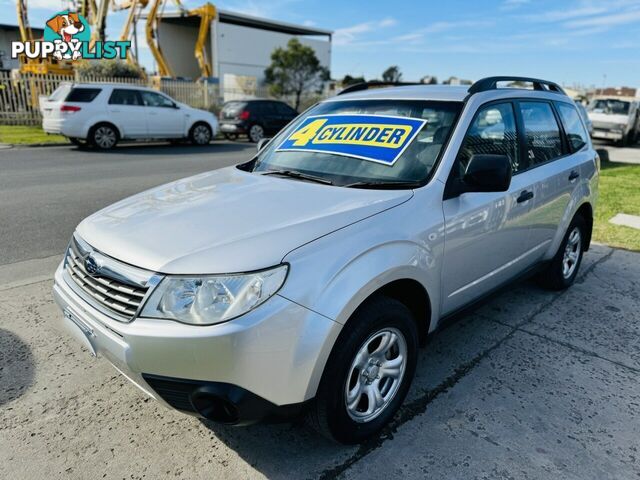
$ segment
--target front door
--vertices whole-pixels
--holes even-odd
[[[141,91],[142,97],[146,108],[148,132],[150,138],[179,138],[185,135],[184,129],[185,115],[182,109],[166,96],[156,92],[145,91]]]
[[[491,104],[480,109],[476,115],[467,133],[451,173],[454,178],[461,178],[472,155],[477,154],[492,154],[507,155],[512,162],[513,176],[509,190],[505,192],[466,192],[444,200],[443,205],[445,224],[445,242],[442,281],[442,314],[451,313],[502,283],[532,263],[529,236],[533,189],[533,184],[526,173],[518,174],[523,169],[518,139],[518,133],[514,105],[510,102]]]
[[[108,101],[107,109],[109,116],[119,128],[124,138],[142,138],[147,136],[147,122],[146,113],[138,90],[132,89],[125,89],[115,88],[112,92]]]

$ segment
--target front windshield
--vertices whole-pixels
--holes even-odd
[[[589,108],[589,110],[595,113],[617,114],[628,115],[630,107],[630,102],[614,99],[597,99],[592,102]]]
[[[458,102],[398,100],[342,100],[322,103],[304,113],[272,141],[265,151],[260,153],[253,166],[253,172],[285,170],[298,172],[328,180],[335,185],[344,185],[387,182],[418,183],[425,181],[436,164],[454,125],[462,104]]]

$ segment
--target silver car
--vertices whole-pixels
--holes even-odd
[[[370,89],[364,84],[320,103],[298,117],[249,162],[184,179],[138,194],[97,212],[80,223],[55,277],[54,294],[70,332],[93,354],[99,354],[148,395],[169,407],[224,423],[242,424],[306,414],[320,432],[343,443],[358,443],[377,433],[392,417],[403,401],[415,373],[418,346],[447,318],[521,275],[537,272],[543,285],[560,290],[574,283],[584,251],[589,247],[598,188],[599,160],[574,104],[555,83],[533,79],[491,76],[468,87],[416,86]],[[534,88],[498,88],[501,82],[528,81]]]

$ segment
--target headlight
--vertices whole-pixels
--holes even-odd
[[[226,321],[241,316],[264,302],[278,291],[284,282],[289,268],[286,264],[271,269],[258,272],[242,274],[188,277],[168,276],[158,285],[146,303],[140,316],[175,320],[180,322],[197,325],[210,325]]]

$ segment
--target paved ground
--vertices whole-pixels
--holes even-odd
[[[520,283],[436,334],[421,354],[413,390],[391,426],[378,439],[359,447],[343,447],[328,443],[302,425],[262,425],[246,428],[229,428],[210,424],[166,409],[147,399],[103,360],[92,358],[58,329],[60,315],[51,298],[51,273],[74,225],[89,211],[142,188],[228,162],[215,152],[226,150],[237,161],[249,153],[244,145],[219,144],[206,153],[180,149],[159,151],[163,156],[119,152],[102,157],[76,156],[75,150],[44,149],[18,157],[0,155],[0,265],[0,342],[0,478],[77,478],[168,478],[205,479],[288,478],[330,478],[547,479],[640,479],[640,254],[596,246],[587,254],[577,284],[562,294],[543,291],[531,282]],[[111,192],[105,178],[118,178],[124,185]],[[44,224],[37,228],[21,218],[21,211]],[[20,225],[18,232],[6,233],[4,225]],[[40,236],[33,241],[28,238],[35,230]],[[60,213],[62,200],[70,211]],[[55,171],[58,164],[68,175]],[[114,173],[114,164],[123,169]]]
[[[245,142],[216,142],[206,147],[176,146],[161,144],[152,146],[141,144],[116,148],[110,152],[88,151],[69,146],[33,148],[14,148],[0,152],[0,225],[11,225],[11,228],[0,228],[0,265],[36,258],[41,258],[63,252],[77,223],[91,213],[118,200],[147,189],[176,179],[248,160],[255,151],[255,145]]]

